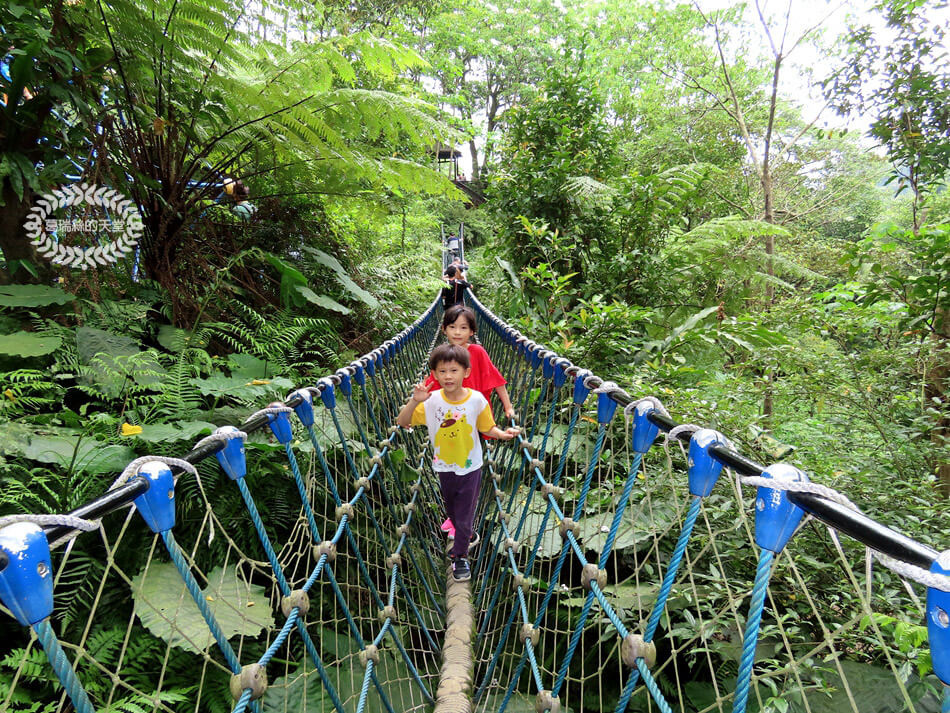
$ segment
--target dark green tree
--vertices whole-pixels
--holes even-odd
[[[577,66],[573,67],[552,67],[540,95],[530,104],[517,107],[507,114],[505,145],[492,184],[492,194],[512,256],[519,267],[535,262],[549,262],[560,273],[583,273],[585,252],[591,260],[606,259],[613,254],[611,220],[607,206],[580,196],[573,179],[582,178],[605,182],[617,171],[615,142],[605,115],[604,104],[590,76]],[[557,235],[545,244],[538,244],[534,237],[540,233],[525,229],[522,220],[548,226],[540,235]]]
[[[886,22],[887,33],[876,32],[870,23],[852,29],[848,47],[840,68],[824,83],[826,93],[842,115],[857,113],[873,117],[869,135],[885,148],[894,168],[894,176],[900,189],[906,188],[913,192],[913,229],[917,232],[927,219],[927,197],[945,182],[950,165],[950,64],[947,60],[947,25],[941,22],[939,9],[947,4],[941,0],[883,0],[874,7]]]
[[[23,225],[36,194],[45,192],[61,182],[63,173],[76,171],[70,160],[84,162],[94,150],[92,141],[97,137],[88,130],[105,64],[111,59],[111,51],[87,31],[91,22],[89,12],[83,5],[59,0],[48,2],[27,0],[17,3],[4,3],[0,9],[0,25],[3,31],[4,72],[0,72],[0,165],[0,247],[5,263],[0,272],[0,283],[8,282],[16,272],[15,279],[45,279],[50,264],[36,256],[36,250],[24,234]]]

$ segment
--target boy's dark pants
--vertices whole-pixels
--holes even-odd
[[[481,484],[481,468],[459,476],[454,472],[439,472],[441,491],[447,513],[455,528],[455,537],[451,553],[452,558],[467,557],[469,543],[472,535],[474,515]]]

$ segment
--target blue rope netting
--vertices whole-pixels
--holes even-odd
[[[676,439],[651,447],[659,432],[648,416],[662,407],[656,401],[631,401],[624,392],[524,338],[468,295],[479,319],[479,338],[507,380],[521,434],[513,443],[486,441],[486,464],[476,523],[482,542],[472,553],[471,601],[475,616],[470,695],[477,711],[573,710],[660,711],[871,710],[869,700],[913,711],[950,710],[950,699],[934,679],[918,679],[873,612],[918,606],[888,574],[879,595],[862,579],[861,550],[831,540],[820,528],[806,527],[788,546],[820,547],[827,565],[810,556],[803,565],[782,552],[798,521],[768,540],[760,511],[790,506],[784,490],[760,487],[754,499],[709,454],[720,434],[693,435],[688,458]],[[78,639],[59,641],[48,613],[26,617],[75,710],[386,711],[435,710],[447,617],[445,544],[439,529],[443,514],[424,433],[394,427],[397,414],[437,340],[441,310],[437,301],[412,327],[325,380],[255,414],[242,429],[221,429],[204,449],[218,458],[177,479],[174,498],[155,496],[173,476],[165,464],[150,464],[132,475],[151,484],[132,511],[107,515],[98,533],[103,560],[87,625]],[[12,708],[40,678],[32,641],[16,651],[12,678],[0,678],[0,709]],[[845,582],[841,601],[821,602],[809,591],[808,578],[816,573]],[[102,602],[99,597],[121,580],[130,589],[129,602]],[[154,532],[144,567],[131,569],[129,553],[147,539]],[[68,577],[78,560],[70,544],[53,568]],[[194,669],[194,685],[172,691],[165,682],[181,678],[182,667]],[[137,666],[145,660],[158,662],[147,687]],[[253,433],[267,424],[273,440]]]

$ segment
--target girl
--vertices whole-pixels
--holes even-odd
[[[472,309],[461,304],[457,304],[448,308],[445,312],[442,324],[442,330],[449,343],[467,348],[471,363],[470,375],[465,378],[462,385],[482,393],[490,405],[492,392],[497,393],[506,415],[509,419],[513,419],[515,414],[506,387],[506,381],[491,361],[489,356],[482,346],[469,343],[476,331],[476,316]],[[441,529],[448,533],[448,539],[454,539],[455,527],[449,518],[443,522]],[[441,387],[431,373],[424,384],[429,392],[437,390]],[[477,533],[471,544],[478,544]]]
[[[476,333],[476,316],[471,308],[460,304],[451,307],[445,312],[442,324],[442,330],[448,342],[455,345],[464,347],[468,350],[471,361],[471,374],[463,381],[463,386],[481,392],[490,403],[492,391],[497,393],[505,414],[510,419],[514,417],[514,411],[506,387],[506,381],[491,361],[485,349],[477,344],[471,344],[470,340]],[[424,383],[429,391],[437,391],[440,387],[432,373]]]

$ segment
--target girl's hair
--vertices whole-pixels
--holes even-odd
[[[456,322],[461,316],[465,317],[473,333],[476,333],[476,315],[472,309],[462,304],[457,304],[446,310],[443,318],[442,325],[443,330],[450,325]]]

